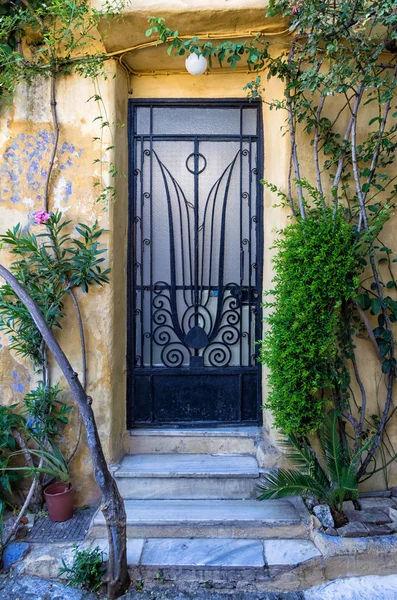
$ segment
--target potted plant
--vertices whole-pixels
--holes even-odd
[[[74,489],[70,479],[70,474],[68,466],[61,452],[51,439],[48,443],[52,451],[47,450],[42,443],[36,440],[39,447],[31,452],[37,455],[46,465],[36,470],[45,473],[56,480],[44,489],[44,493],[50,520],[54,522],[62,522],[70,519],[73,515]]]
[[[74,488],[70,480],[70,474],[68,466],[61,452],[52,440],[48,440],[49,450],[38,438],[33,438],[38,448],[28,448],[29,453],[39,459],[39,465],[34,467],[8,467],[8,461],[4,467],[5,471],[14,470],[29,472],[32,474],[43,473],[56,480],[46,487],[44,492],[50,520],[54,522],[60,522],[65,521],[71,518],[73,514]],[[24,454],[25,451],[17,451],[9,455],[8,459],[17,455]]]

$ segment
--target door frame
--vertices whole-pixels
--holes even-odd
[[[127,404],[126,417],[127,430],[150,427],[161,428],[162,424],[156,423],[138,424],[134,422],[133,410],[134,398],[133,374],[134,368],[135,345],[134,330],[134,316],[131,309],[133,305],[134,291],[133,287],[134,257],[133,223],[134,217],[134,180],[133,175],[135,167],[134,130],[134,109],[138,107],[148,107],[152,106],[206,108],[204,107],[233,108],[248,107],[254,105],[258,107],[257,114],[257,166],[258,170],[257,191],[257,204],[259,221],[262,226],[262,231],[257,240],[257,260],[261,286],[263,286],[264,223],[263,198],[263,187],[260,183],[260,178],[264,171],[264,143],[263,120],[260,101],[251,101],[245,98],[188,98],[152,98],[145,99],[128,99],[127,133],[128,137],[128,225],[127,248],[127,351],[126,363],[127,367],[126,386],[126,400]],[[241,423],[232,425],[234,427],[263,424],[262,398],[262,368],[257,366],[258,387],[257,402],[257,422]],[[263,318],[261,305],[259,305],[256,327],[260,336],[262,335],[262,326]],[[190,427],[185,423],[181,424],[163,425],[164,428],[172,428],[176,429]],[[231,425],[219,422],[208,424],[210,428],[230,427]],[[192,423],[191,427],[202,428],[203,424]]]

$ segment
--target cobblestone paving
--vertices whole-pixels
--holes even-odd
[[[1,600],[98,600],[98,597],[94,594],[71,588],[57,582],[31,577],[23,577],[13,578],[0,575],[0,596]]]
[[[58,582],[31,577],[22,577],[14,578],[0,575],[0,600],[100,600],[97,595],[68,587]],[[197,592],[185,594],[172,589],[161,588],[148,591],[133,591],[124,596],[119,600],[236,600],[305,600],[302,593],[245,593],[221,594],[205,590]]]
[[[302,593],[251,593],[235,592],[231,594],[216,593],[210,590],[202,590],[191,593],[182,593],[172,588],[160,587],[156,589],[129,592],[119,600],[375,600],[397,600],[397,575],[383,577],[371,576],[356,578],[339,579],[317,587]],[[56,581],[50,581],[34,577],[12,577],[0,574],[0,600],[105,600],[105,597],[68,587]]]
[[[239,592],[233,591],[232,594],[226,594],[203,590],[189,593],[181,593],[171,588],[165,589],[160,587],[157,589],[153,589],[149,591],[138,592],[131,592],[123,596],[122,600],[304,600],[304,596],[302,592],[274,593],[257,593]]]

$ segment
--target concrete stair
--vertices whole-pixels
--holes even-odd
[[[307,513],[302,502],[285,499],[260,502],[256,500],[256,488],[261,474],[266,470],[262,465],[272,466],[276,454],[271,446],[268,455],[258,427],[244,427],[207,430],[150,429],[132,431],[127,440],[128,453],[112,471],[125,503],[127,517],[128,561],[134,577],[158,583],[158,574],[177,585],[184,581],[188,588],[209,580],[218,582],[215,587],[227,585],[241,589],[264,589],[276,574],[285,573],[293,567],[319,560],[320,553],[309,538]],[[99,510],[93,520],[90,531],[91,542],[106,548],[106,525],[102,514]],[[261,449],[261,467],[258,463],[258,448]]]
[[[191,454],[142,454],[137,456],[129,455],[124,458],[114,473],[119,489],[124,499],[249,499],[256,498],[256,488],[260,474],[257,461],[254,457],[237,455]]]
[[[140,454],[207,454],[226,455],[234,454],[255,456],[261,436],[261,427],[225,427],[224,428],[202,429],[179,429],[157,428],[131,430],[128,434],[125,441],[125,448],[126,452],[133,455]]]
[[[305,526],[297,509],[289,500],[272,500],[261,502],[254,500],[125,500],[127,518],[127,536],[135,538],[248,538],[253,539],[276,538],[297,538],[306,536]],[[91,537],[106,537],[105,519],[100,511],[94,518],[91,530]]]

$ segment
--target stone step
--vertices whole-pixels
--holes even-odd
[[[256,588],[266,588],[271,585],[273,579],[279,577],[293,569],[295,574],[303,564],[308,569],[313,568],[321,561],[322,555],[312,541],[307,539],[271,539],[200,538],[196,539],[176,538],[168,539],[158,538],[127,540],[127,560],[134,580],[142,580],[146,588],[163,583],[173,583],[177,588],[203,585],[223,589],[247,589],[251,591]],[[102,551],[108,552],[107,538],[92,539],[91,547],[99,546]]]
[[[307,530],[301,513],[290,500],[269,500],[261,502],[250,500],[125,500],[127,519],[127,537],[132,538],[250,538],[254,539],[275,538],[298,538],[307,536]],[[106,527],[102,512],[98,511],[93,520],[89,537],[106,537]]]
[[[133,454],[170,454],[174,453],[191,454],[235,454],[255,456],[258,442],[263,434],[262,429],[258,427],[223,427],[221,428],[174,429],[168,428],[143,428],[131,430],[125,440],[125,452]]]
[[[260,473],[255,457],[245,456],[198,454],[163,454],[154,456],[153,454],[141,455],[127,455],[113,472],[123,499],[244,499],[256,497],[256,487]]]

